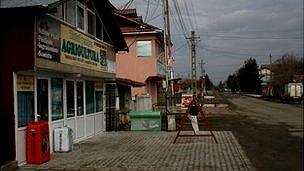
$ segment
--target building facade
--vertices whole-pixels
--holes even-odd
[[[66,126],[72,128],[75,143],[93,136],[105,130],[106,126],[105,112],[111,107],[105,105],[108,99],[105,95],[113,93],[112,85],[106,81],[115,79],[116,65],[116,51],[127,51],[127,45],[118,26],[114,21],[113,6],[106,0],[100,1],[64,0],[47,0],[45,1],[2,1],[0,11],[1,21],[0,68],[1,74],[0,81],[1,101],[0,116],[1,138],[7,141],[0,141],[0,166],[8,161],[16,160],[20,163],[26,162],[26,149],[25,134],[27,124],[32,121],[47,120],[49,124],[50,147],[52,152],[53,135],[52,133],[55,128]]]
[[[260,79],[261,81],[262,95],[269,96],[273,96],[273,85],[271,83],[271,75],[272,77],[271,66],[268,64],[263,64],[260,66],[259,73]]]
[[[129,48],[129,52],[117,53],[117,76],[122,78],[126,78],[147,84],[143,87],[137,88],[132,88],[132,96],[147,94],[151,95],[153,104],[160,102],[163,96],[162,91],[162,81],[165,80],[165,62],[164,53],[163,32],[158,28],[143,22],[141,16],[137,16],[136,9],[130,9],[126,10],[116,10],[115,14],[120,27],[123,33],[126,42]]]

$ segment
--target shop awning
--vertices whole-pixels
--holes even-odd
[[[156,81],[160,81],[165,80],[165,77],[157,76],[150,76],[145,80],[148,81],[152,81],[150,80]]]
[[[117,78],[113,79],[109,79],[104,82],[109,83],[114,83],[126,85],[134,87],[141,87],[145,86],[145,83],[140,82],[125,78]]]

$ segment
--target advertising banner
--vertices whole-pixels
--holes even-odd
[[[96,92],[97,91],[103,91],[103,87],[104,89],[103,84],[102,82],[95,82],[94,87]]]
[[[18,75],[17,78],[17,91],[34,91],[34,78],[33,76],[23,75]]]
[[[60,62],[63,63],[70,64],[76,66],[83,67],[89,69],[100,71],[106,71],[107,62],[106,58],[107,52],[107,46],[100,43],[69,27],[62,24],[61,25],[61,47],[60,51],[61,57]]]
[[[36,35],[36,53],[37,57],[38,57],[55,61],[60,61],[59,51],[60,47],[60,24],[55,20],[48,17],[40,16],[41,17],[37,17],[36,24]]]

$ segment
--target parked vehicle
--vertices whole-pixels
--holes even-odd
[[[303,99],[303,83],[289,83],[285,85],[285,87],[284,94],[280,97],[281,102],[286,103],[292,102],[293,103],[298,103],[300,104]]]

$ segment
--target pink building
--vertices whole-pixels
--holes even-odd
[[[144,83],[147,85],[139,88],[132,88],[132,96],[143,94],[148,94],[152,96],[152,103],[159,103],[163,97],[162,94],[162,81],[165,80],[165,67],[163,35],[162,30],[158,28],[143,22],[141,16],[137,16],[136,9],[130,9],[126,10],[116,10],[117,21],[122,31],[124,38],[127,43],[129,47],[129,52],[118,53],[116,60],[117,78],[125,78]]]

